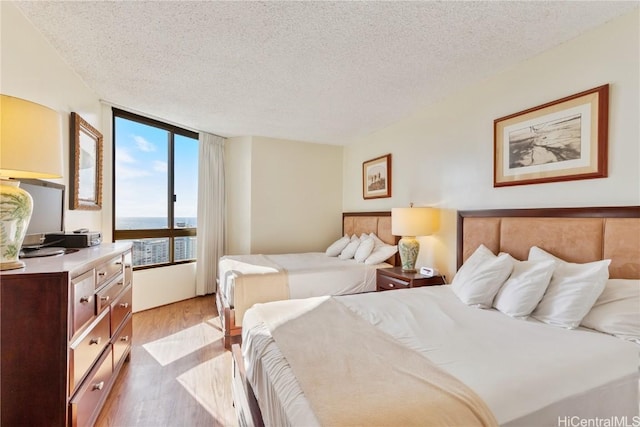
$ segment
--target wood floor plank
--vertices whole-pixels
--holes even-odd
[[[96,427],[118,427],[227,426],[236,427],[237,422],[231,396],[231,353],[224,350],[221,330],[213,295],[192,299],[133,314],[133,337],[131,359],[123,368],[96,423]]]

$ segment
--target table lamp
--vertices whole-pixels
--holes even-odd
[[[33,205],[31,195],[19,187],[19,179],[61,178],[63,169],[60,115],[56,111],[35,103],[7,95],[0,95],[0,113],[1,117],[0,138],[0,270],[7,270],[25,267],[18,258],[31,216]]]
[[[434,208],[422,207],[413,207],[412,203],[410,208],[392,208],[392,234],[398,236],[403,236],[398,243],[398,249],[400,256],[403,271],[408,272],[415,272],[415,265],[420,246],[416,236],[424,236],[432,234],[436,229],[436,211]]]

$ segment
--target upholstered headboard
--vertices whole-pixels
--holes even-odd
[[[363,233],[369,234],[373,232],[384,242],[392,245],[396,245],[400,238],[391,234],[391,211],[385,212],[355,212],[343,213],[343,234],[354,235],[360,236]],[[393,265],[400,265],[397,255],[386,261]]]
[[[569,262],[583,263],[604,259],[611,259],[609,270],[610,278],[633,279],[640,279],[640,206],[624,207],[521,209],[464,211],[458,211],[458,243],[457,264],[459,268],[481,243],[495,253],[507,252],[519,260],[527,259],[529,248],[535,245]]]

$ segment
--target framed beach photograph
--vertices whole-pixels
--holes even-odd
[[[72,111],[70,121],[71,145],[70,156],[71,175],[70,182],[70,209],[89,210],[101,210],[102,198],[102,153],[103,135],[76,113]]]
[[[607,177],[608,114],[608,102],[609,84],[494,120],[494,187]]]
[[[363,199],[386,198],[391,197],[391,154],[386,154],[386,155],[363,162]]]

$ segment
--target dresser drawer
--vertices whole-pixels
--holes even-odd
[[[113,335],[121,325],[123,320],[126,316],[132,312],[132,287],[128,286],[122,294],[111,304],[111,330]]]
[[[71,316],[72,318],[69,338],[73,337],[82,327],[95,317],[95,298],[94,293],[95,283],[94,270],[91,270],[72,279],[71,280]]]
[[[108,348],[104,353],[94,368],[83,383],[78,392],[71,400],[69,406],[69,413],[71,422],[71,426],[86,426],[93,425],[97,416],[102,403],[111,387],[113,369],[111,348]]]
[[[131,348],[132,332],[132,317],[130,314],[126,319],[123,327],[112,340],[113,352],[113,358],[114,368],[116,368],[122,363],[122,359],[124,359],[129,352]]]
[[[132,252],[131,251],[127,251],[127,252],[123,254],[124,266],[125,286],[131,285],[133,277]]]
[[[96,269],[96,290],[103,286],[106,283],[113,277],[119,274],[123,274],[123,259],[122,254],[118,256],[113,258],[107,262],[103,264]]]
[[[96,299],[96,309],[98,313],[99,313],[111,304],[121,294],[124,289],[124,276],[121,274],[106,285],[97,293]]]
[[[69,391],[71,395],[94,362],[99,357],[103,350],[110,342],[110,319],[109,310],[105,310],[74,343],[70,344],[69,357]]]
[[[378,289],[386,289],[388,290],[402,288],[409,288],[409,282],[395,278],[383,275],[378,275],[376,284]]]

